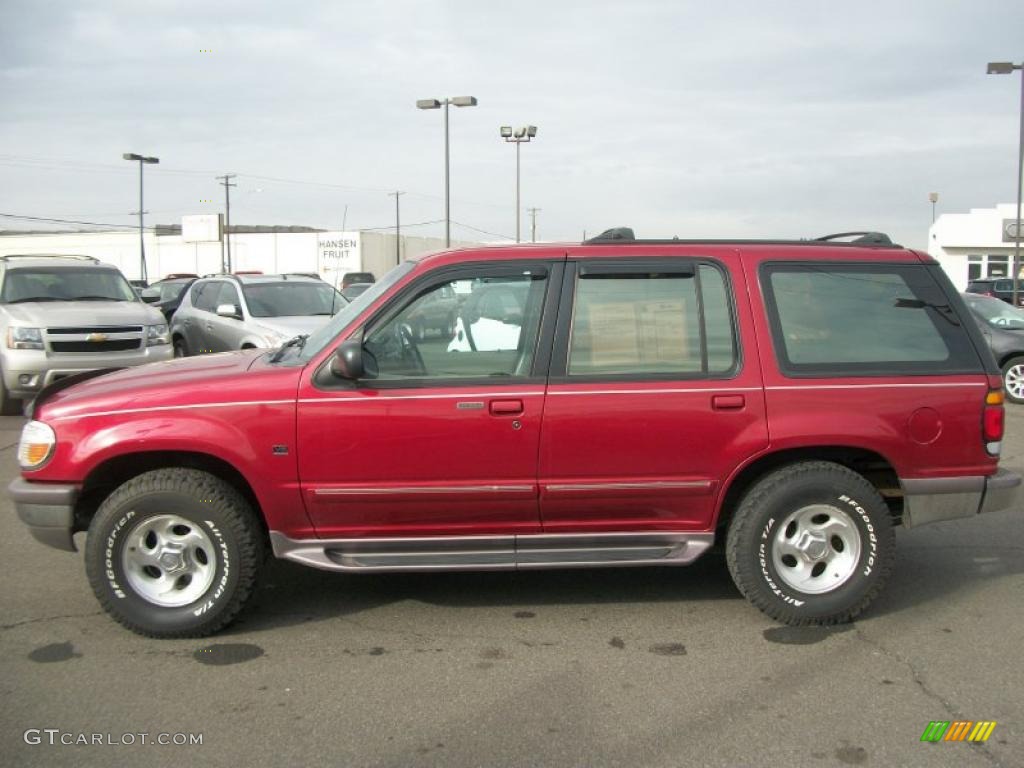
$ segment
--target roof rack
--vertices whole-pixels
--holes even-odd
[[[5,262],[12,259],[37,259],[58,258],[88,261],[94,263],[99,263],[99,259],[92,256],[73,254],[38,253],[40,254],[12,254],[0,256],[0,260]]]
[[[883,233],[875,231],[854,231],[852,232],[847,232],[832,234],[816,238],[815,242],[828,242],[845,238],[855,238],[846,242],[851,244],[874,245],[893,245],[893,242],[889,236]]]
[[[583,245],[604,245],[620,243],[653,244],[691,244],[724,245],[742,244],[749,245],[803,245],[808,246],[826,243],[841,246],[876,246],[896,248],[902,247],[892,241],[888,235],[874,231],[857,231],[832,234],[812,239],[789,240],[783,239],[683,239],[676,237],[669,239],[636,239],[633,229],[627,227],[619,227],[606,230],[595,237],[583,241]]]

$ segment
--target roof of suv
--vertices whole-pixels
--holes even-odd
[[[0,256],[0,264],[8,268],[33,267],[45,266],[50,267],[79,267],[87,265],[93,265],[104,268],[116,268],[112,265],[101,262],[96,257],[72,254],[55,254],[41,253],[39,254],[12,254]]]

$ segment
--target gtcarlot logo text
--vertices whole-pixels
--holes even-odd
[[[23,737],[24,742],[29,745],[72,746],[122,746],[145,745],[174,746],[195,746],[203,744],[203,733],[162,733],[153,734],[148,732],[112,733],[93,733],[64,731],[54,728],[33,729],[25,730]]]

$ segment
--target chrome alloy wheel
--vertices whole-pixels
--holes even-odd
[[[122,563],[128,582],[135,592],[149,602],[161,607],[179,607],[197,601],[210,587],[215,577],[217,557],[215,548],[209,536],[193,522],[177,515],[158,515],[141,521],[126,536],[122,557]]]
[[[1016,364],[1006,369],[1004,373],[1004,385],[1007,392],[1012,399],[1019,401],[1024,400],[1024,364]]]
[[[788,516],[775,531],[772,548],[772,561],[779,577],[787,586],[807,594],[823,594],[839,588],[849,580],[855,571],[861,555],[861,540],[859,530],[853,518],[844,510],[831,505],[815,504],[800,509]]]

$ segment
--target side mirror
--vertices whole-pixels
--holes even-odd
[[[140,298],[146,303],[151,304],[159,301],[161,293],[159,289],[155,288],[148,288],[141,291]]]
[[[363,377],[365,373],[362,345],[360,340],[349,340],[344,342],[337,348],[330,364],[331,373],[337,377],[354,381]]]
[[[240,310],[236,305],[230,304],[222,304],[217,306],[215,312],[218,316],[236,319],[242,319]]]

